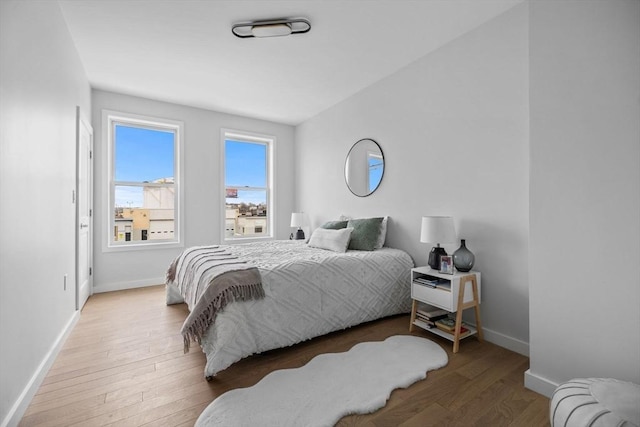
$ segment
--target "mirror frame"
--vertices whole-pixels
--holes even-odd
[[[365,197],[369,196],[375,192],[380,186],[384,177],[385,167],[385,158],[384,153],[382,149],[378,143],[374,140],[370,138],[363,138],[354,143],[347,154],[345,161],[344,170],[344,176],[345,182],[348,188],[352,194],[358,197]],[[349,183],[348,175],[347,174],[348,170],[349,158],[353,151],[359,144],[366,142],[372,142],[379,151],[382,158],[382,173],[379,181],[376,186],[373,190],[369,191],[365,194],[360,194],[355,191]]]

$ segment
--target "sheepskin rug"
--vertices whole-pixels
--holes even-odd
[[[404,388],[426,377],[427,371],[444,367],[448,363],[447,353],[437,344],[422,337],[397,335],[380,342],[366,342],[357,344],[347,352],[322,354],[315,357],[300,368],[277,370],[267,375],[254,386],[228,391],[217,398],[202,412],[195,426],[332,426],[345,415],[371,413],[385,406],[393,389]]]

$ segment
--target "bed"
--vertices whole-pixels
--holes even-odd
[[[250,268],[256,268],[259,272],[263,293],[247,298],[237,298],[221,308],[198,340],[207,360],[204,374],[209,381],[219,372],[245,357],[265,351],[289,346],[315,337],[377,319],[410,311],[409,273],[414,264],[412,258],[404,251],[386,247],[370,250],[349,250],[338,252],[311,246],[302,241],[289,240],[200,247],[196,248],[200,252],[211,250],[215,254],[223,253]],[[178,278],[184,279],[194,276],[185,271],[188,263],[176,266],[174,261],[172,268],[177,268],[170,281],[169,274],[166,285],[167,304],[185,302],[190,296],[183,288],[186,283],[178,283]],[[191,282],[187,287],[199,286]]]

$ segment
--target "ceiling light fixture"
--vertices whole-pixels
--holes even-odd
[[[310,22],[306,19],[302,18],[287,18],[283,19],[277,19],[256,21],[234,24],[231,29],[234,35],[240,38],[250,38],[255,37],[259,38],[285,36],[292,34],[299,34],[308,32],[311,28]]]

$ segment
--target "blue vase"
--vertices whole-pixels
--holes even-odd
[[[467,272],[471,270],[473,266],[475,261],[475,257],[473,253],[466,247],[465,240],[462,238],[460,247],[453,254],[453,261],[454,265],[458,271],[463,272]]]

